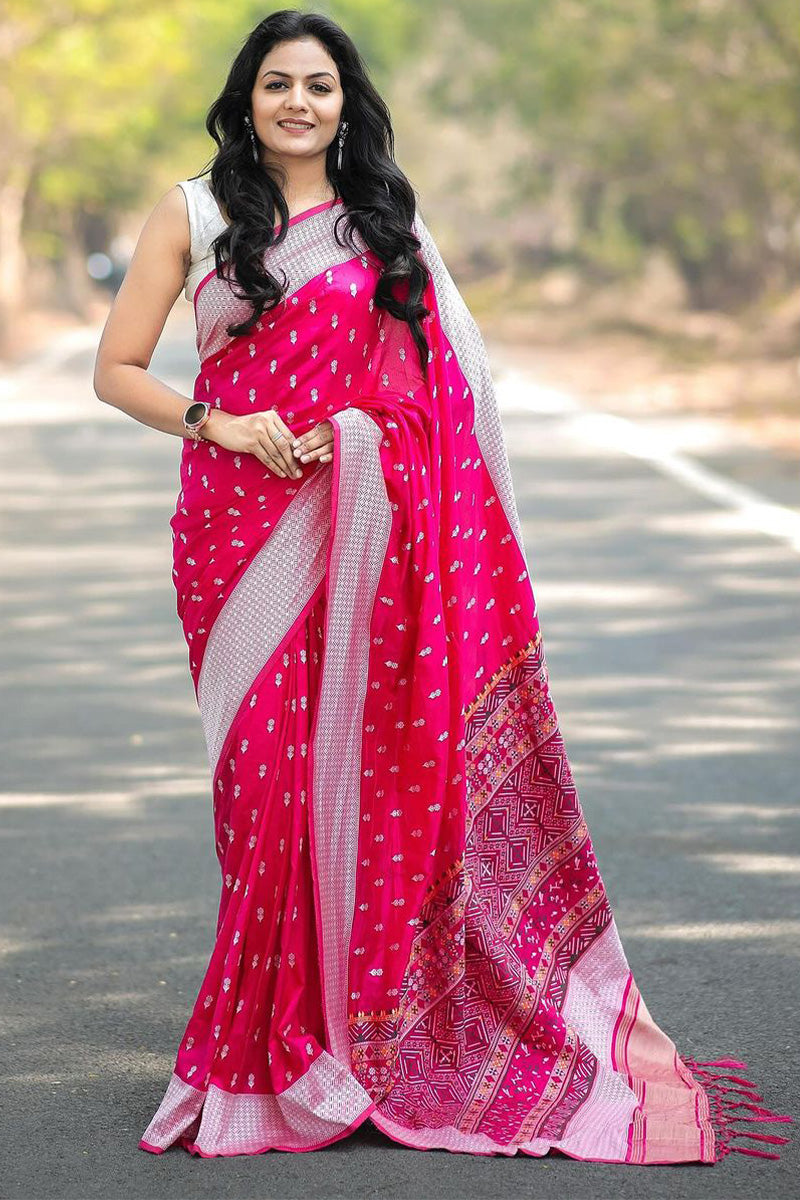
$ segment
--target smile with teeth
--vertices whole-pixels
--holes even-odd
[[[290,120],[283,120],[278,122],[280,126],[285,128],[305,130],[313,127],[310,123]]]

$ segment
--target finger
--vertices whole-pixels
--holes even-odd
[[[321,434],[310,435],[301,446],[293,451],[294,454],[304,460],[304,456],[309,455],[315,451],[326,451],[333,447],[333,438],[332,434],[319,433]]]
[[[271,470],[279,477],[287,477],[288,473],[283,467],[282,463],[274,445],[271,440],[268,433],[261,433],[255,453],[258,458]]]
[[[268,436],[272,442],[275,451],[285,469],[287,475],[296,475],[297,465],[294,460],[291,449],[291,443],[293,436],[290,430],[287,431],[285,426],[281,419],[275,415],[275,419],[268,423]]]
[[[285,477],[283,470],[275,465],[266,452],[260,445],[256,450],[253,451],[255,457],[274,474],[279,477]]]
[[[291,452],[291,437],[274,426],[267,428],[266,437],[272,445],[272,450],[287,475],[292,475],[296,474],[297,465]]]
[[[306,453],[316,445],[317,441],[315,431],[311,431],[294,440],[292,447],[293,456],[299,457]],[[294,442],[298,443],[295,446]]]
[[[293,454],[298,457],[310,450],[326,444],[333,444],[333,432],[330,422],[326,421],[294,439],[292,443]]]
[[[303,464],[314,461],[319,458],[324,454],[330,454],[332,446],[332,442],[326,442],[313,450],[304,452],[299,460]]]

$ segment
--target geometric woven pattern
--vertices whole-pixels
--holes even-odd
[[[441,1125],[476,1133],[506,1132],[513,1111],[519,1141],[559,1131],[587,1094],[594,1075],[595,1057],[559,1024],[558,1014],[569,969],[611,920],[550,698],[539,634],[498,676],[471,709],[466,728],[466,760],[471,826],[464,856],[452,864],[431,890],[422,910],[395,1020],[353,1022],[354,1068],[363,1085],[381,1100],[381,1114],[401,1124],[411,1108],[426,1126]],[[527,1085],[511,1087],[510,1075],[524,1053],[554,1062],[549,1085],[538,1094]]]
[[[269,266],[290,281],[285,297],[243,337],[229,338],[226,326],[243,315],[208,265],[206,241],[217,221],[192,188],[192,284],[202,362],[193,392],[265,436],[265,423],[247,418],[272,409],[295,437],[323,433],[331,459],[279,477],[254,453],[235,453],[204,439],[185,442],[172,533],[178,609],[209,743],[215,843],[222,879],[216,937],[166,1094],[140,1145],[156,1152],[177,1143],[198,1154],[256,1153],[272,1148],[308,1150],[341,1137],[366,1118],[406,1145],[493,1154],[544,1155],[552,1148],[579,1158],[631,1163],[718,1161],[736,1135],[714,1063],[689,1065],[649,1013],[630,971],[606,896],[555,711],[496,398],[482,338],[418,213],[412,226],[430,276],[423,296],[426,357],[405,323],[375,301],[384,263],[368,248],[355,252],[336,236],[349,217],[341,197],[294,216],[280,245],[268,247]]]

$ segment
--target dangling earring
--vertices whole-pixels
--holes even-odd
[[[348,121],[343,121],[338,134],[338,155],[337,168],[340,172],[342,168],[342,150],[348,127]]]
[[[251,119],[248,113],[244,117],[244,122],[248,130],[252,146],[254,161],[258,163],[260,161],[257,142],[254,131]]]

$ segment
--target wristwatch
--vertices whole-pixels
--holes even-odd
[[[199,431],[208,420],[211,410],[211,406],[208,402],[202,401],[190,404],[183,413],[183,424],[187,435],[195,441],[201,441]]]

